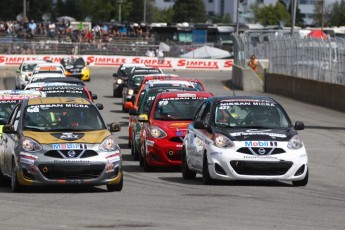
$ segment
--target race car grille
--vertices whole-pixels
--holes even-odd
[[[180,150],[173,152],[174,151],[169,151],[166,155],[169,160],[174,161],[182,161],[182,150]]]
[[[38,166],[38,167],[41,173],[48,179],[56,180],[79,179],[94,179],[99,177],[103,171],[106,165],[102,164],[42,164]]]
[[[263,162],[243,161],[230,161],[230,164],[237,174],[246,175],[270,176],[283,175],[290,169],[293,164],[293,163],[289,161],[273,162]]]
[[[184,137],[180,136],[182,137],[174,137],[170,138],[170,140],[168,141],[179,143],[183,143],[183,141]]]
[[[281,148],[263,148],[255,147],[251,148],[243,147],[241,148],[240,148],[236,151],[238,152],[246,154],[255,155],[271,155],[285,153],[285,150]]]
[[[86,158],[96,156],[99,154],[95,151],[91,150],[87,150],[83,149],[84,150],[73,150],[75,154],[71,154],[70,151],[72,150],[51,150],[45,153],[45,156],[56,158]]]

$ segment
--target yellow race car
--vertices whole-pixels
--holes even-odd
[[[91,80],[90,75],[90,70],[87,63],[86,63],[82,57],[76,58],[77,57],[73,57],[69,58],[63,58],[61,61],[61,63],[64,67],[66,71],[65,70],[65,75],[68,77],[75,77],[81,80],[89,82]]]

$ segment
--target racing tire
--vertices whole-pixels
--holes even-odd
[[[153,171],[153,167],[150,165],[148,163],[146,159],[146,153],[144,158],[143,156],[143,167],[145,172],[152,172]]]
[[[132,141],[133,151],[133,159],[136,161],[138,161],[140,156],[140,154],[136,147],[135,146],[135,141]]]
[[[308,183],[309,175],[309,171],[308,168],[305,176],[304,179],[297,181],[292,181],[293,186],[297,187],[302,186],[306,186]]]
[[[122,190],[123,186],[123,173],[121,176],[120,182],[117,184],[111,184],[107,185],[107,189],[109,192],[120,191]]]
[[[9,178],[4,175],[1,170],[0,168],[0,186],[6,186],[10,184],[9,182]]]
[[[182,160],[181,169],[183,178],[188,180],[192,180],[196,178],[196,173],[190,170],[187,163],[185,148],[183,148],[182,153]]]
[[[115,90],[113,90],[113,97],[117,97],[117,94]]]
[[[139,163],[140,167],[143,167],[144,165],[144,159],[142,155],[140,155]]]
[[[17,170],[15,164],[15,163],[13,160],[12,167],[11,184],[11,190],[14,192],[22,192],[24,190],[24,186],[22,186],[18,180],[17,174]]]
[[[214,183],[214,179],[211,178],[209,172],[208,162],[207,158],[207,154],[205,152],[203,162],[203,173],[202,180],[205,185],[209,185]]]

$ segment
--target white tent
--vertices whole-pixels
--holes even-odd
[[[231,56],[230,52],[228,51],[213,47],[208,46],[204,46],[199,48],[198,48],[180,56],[180,57],[185,58],[192,58],[207,59],[205,58],[217,59],[226,58]]]

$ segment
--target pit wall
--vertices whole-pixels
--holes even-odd
[[[167,57],[161,58],[153,57],[131,56],[112,56],[90,55],[80,55],[77,57],[83,57],[86,62],[91,66],[112,67],[118,67],[122,64],[127,63],[142,63],[148,66],[153,67],[164,69],[189,70],[208,70],[223,71],[232,70],[233,63],[233,59],[198,59],[176,58],[171,58]],[[49,60],[53,62],[60,62],[62,58],[74,57],[70,55],[0,55],[0,66],[19,66],[23,61],[36,60]]]
[[[335,84],[312,80],[299,78],[292,76],[277,74],[265,73],[264,91],[270,93],[283,95],[292,98],[329,108],[345,112],[345,85]]]

